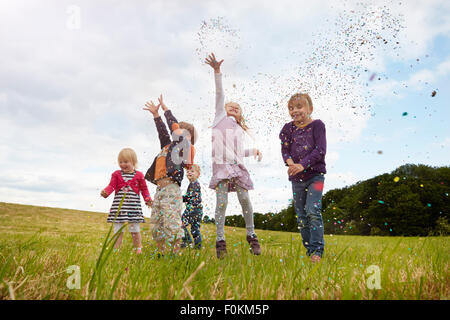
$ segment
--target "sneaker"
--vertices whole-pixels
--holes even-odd
[[[311,256],[311,259],[312,263],[316,263],[320,262],[321,258],[319,255],[315,255],[315,254]]]
[[[142,254],[142,248],[137,248],[136,253],[138,255]]]
[[[226,244],[225,240],[219,240],[221,241],[216,241],[216,248],[217,258],[221,259],[222,258],[226,256],[227,254]]]
[[[260,255],[261,253],[261,249],[256,235],[251,236],[247,235],[247,240],[251,247],[251,252],[255,255]]]

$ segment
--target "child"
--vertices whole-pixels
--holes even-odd
[[[248,191],[253,189],[253,184],[249,174],[243,163],[243,158],[251,155],[258,156],[259,162],[263,156],[258,149],[243,150],[243,145],[244,131],[248,129],[242,115],[242,110],[238,103],[230,102],[224,105],[224,96],[220,68],[223,61],[218,62],[213,53],[204,61],[214,69],[216,89],[216,103],[215,118],[213,123],[212,144],[212,165],[213,173],[209,187],[216,190],[216,206],[215,217],[217,233],[216,246],[216,253],[218,258],[224,257],[227,252],[224,234],[225,214],[228,198],[228,192],[232,192],[236,191],[242,209],[247,231],[247,240],[251,247],[251,252],[257,256],[262,252],[256,235],[254,231],[253,209],[250,201]]]
[[[169,245],[175,254],[179,251],[180,244],[183,233],[181,222],[182,200],[180,188],[184,173],[183,168],[189,169],[193,162],[195,150],[193,146],[197,135],[194,127],[190,124],[183,122],[178,123],[176,119],[165,105],[161,95],[157,107],[152,101],[146,103],[144,110],[150,111],[153,115],[160,141],[161,150],[154,160],[147,172],[145,178],[158,186],[154,198],[150,223],[153,224],[152,235],[157,244],[158,250],[163,254]],[[172,140],[158,112],[160,106],[161,106],[174,139]]]
[[[183,196],[183,200],[186,204],[186,209],[182,216],[182,222],[185,235],[183,239],[182,247],[185,247],[193,242],[187,228],[191,224],[191,233],[194,240],[194,248],[199,249],[201,248],[202,240],[200,232],[200,226],[203,214],[202,210],[201,197],[201,188],[198,179],[200,175],[200,167],[195,164],[187,171],[187,175],[190,183],[187,189],[186,195]]]
[[[151,206],[152,201],[142,172],[135,170],[137,163],[137,157],[135,151],[129,148],[123,148],[118,155],[118,160],[121,170],[118,170],[113,173],[109,185],[101,191],[101,196],[106,198],[115,190],[115,196],[107,220],[110,223],[114,223],[114,234],[116,234],[127,221],[128,227],[133,239],[133,243],[137,249],[137,254],[141,254],[142,247],[139,223],[144,223],[145,221],[141,208],[140,199],[140,192],[144,198],[145,203],[149,206]],[[124,229],[123,229],[115,244],[115,249],[119,249],[121,245],[123,236]],[[125,192],[126,194],[119,213],[117,211]]]
[[[310,117],[313,110],[312,101],[308,94],[298,94],[292,96],[288,103],[289,114],[294,120],[284,125],[280,133],[282,157],[285,163],[289,167],[288,171],[289,179],[292,184],[294,207],[297,215],[297,219],[304,246],[307,250],[307,255],[311,257],[312,262],[319,262],[323,254],[324,248],[324,231],[321,213],[321,202],[324,183],[326,144],[326,132],[324,123],[318,119],[314,120]]]

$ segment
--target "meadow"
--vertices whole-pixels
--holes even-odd
[[[138,256],[133,249],[130,234],[126,231],[122,248],[117,252],[112,251],[111,243],[104,243],[111,225],[106,223],[106,214],[92,212],[4,203],[0,203],[0,299],[82,299],[191,299],[200,300],[211,299],[274,300],[325,299],[381,299],[386,300],[421,299],[430,300],[439,299],[448,300],[450,291],[449,262],[449,247],[450,237],[390,237],[325,235],[326,251],[321,263],[312,264],[306,255],[298,233],[256,230],[262,247],[262,254],[256,257],[251,254],[245,238],[245,229],[226,227],[228,255],[224,260],[218,260],[215,255],[215,226],[210,224],[202,225],[203,250],[184,249],[180,255],[170,255],[158,258],[154,253],[155,247],[151,239],[149,223],[140,226],[143,240],[143,254]],[[73,278],[79,269],[79,283]]]

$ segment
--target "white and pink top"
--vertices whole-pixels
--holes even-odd
[[[235,118],[226,114],[224,102],[224,94],[222,84],[222,73],[215,73],[216,99],[216,105],[215,116],[212,128],[212,168],[213,172],[209,187],[214,190],[221,180],[229,180],[229,192],[236,191],[236,185],[248,190],[253,190],[253,183],[248,172],[243,163],[243,158],[254,154],[254,149],[248,149],[244,150],[243,145],[245,132],[241,126],[236,122]]]

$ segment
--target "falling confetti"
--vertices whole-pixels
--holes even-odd
[[[226,57],[228,60],[235,56],[241,47],[240,42],[240,38],[237,30],[230,27],[224,17],[216,17],[202,22],[200,29],[197,33],[199,46],[196,49],[197,54],[202,64],[209,54],[214,53],[218,57]]]
[[[289,118],[286,108],[287,101],[292,94],[298,92],[307,92],[320,107],[320,112],[329,113],[339,112],[343,119],[334,118],[326,123],[331,130],[337,131],[339,136],[346,140],[352,133],[348,120],[356,121],[373,115],[372,98],[376,92],[376,86],[368,87],[368,79],[388,79],[384,73],[369,73],[368,66],[376,65],[379,55],[394,53],[401,48],[398,38],[404,23],[404,17],[386,6],[379,6],[375,1],[372,5],[359,3],[350,10],[344,5],[337,15],[325,25],[314,30],[311,39],[303,44],[307,50],[292,50],[280,56],[278,72],[266,72],[260,70],[244,83],[224,83],[226,98],[232,102],[235,98],[244,108],[244,115],[253,130],[254,136],[266,136],[275,128],[282,127]],[[202,63],[207,55],[214,52],[217,58],[224,59],[227,63],[248,69],[248,65],[243,62],[233,60],[237,55],[252,47],[248,41],[242,41],[239,31],[222,17],[203,21],[197,34],[198,42],[196,52]],[[269,121],[272,125],[266,126]]]

